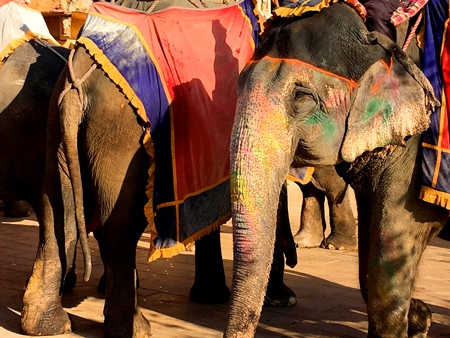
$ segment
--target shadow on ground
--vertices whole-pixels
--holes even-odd
[[[320,249],[299,249],[299,263],[295,269],[286,269],[286,283],[297,293],[298,303],[294,308],[264,308],[256,337],[312,337],[361,338],[366,337],[367,319],[365,307],[358,288],[357,273],[357,253],[353,251],[331,251]],[[213,337],[222,337],[222,331],[225,325],[229,304],[211,305],[194,304],[187,300],[194,276],[194,253],[190,252],[168,259],[160,259],[151,263],[146,262],[148,251],[148,235],[144,234],[137,251],[137,263],[141,285],[138,294],[138,302],[147,318],[152,322],[153,337],[180,337],[184,338]],[[30,273],[38,242],[38,229],[34,219],[16,220],[0,217],[0,338],[20,337],[19,324],[24,284]],[[449,253],[446,246],[438,244],[427,249],[416,289],[421,298],[428,302],[434,313],[434,322],[428,337],[450,337],[450,296],[448,277],[449,268],[446,263]],[[72,292],[63,297],[63,305],[70,314],[76,331],[63,337],[102,337],[104,295],[98,292],[96,288],[103,270],[95,238],[90,237],[93,265],[92,279],[87,283],[80,281]],[[228,285],[231,285],[232,266],[231,255],[231,235],[229,227],[224,226],[222,233],[222,242]],[[82,267],[82,257],[78,257],[78,266]]]

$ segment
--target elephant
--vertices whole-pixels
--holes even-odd
[[[334,166],[325,166],[315,169],[310,182],[306,184],[297,183],[301,190],[303,195],[303,201],[300,219],[300,227],[293,238],[298,248],[305,248],[320,247],[328,249],[344,250],[345,249],[351,250],[356,248],[356,221],[354,217],[349,195],[348,190],[348,186],[340,176],[336,172]],[[329,235],[325,238],[326,223],[325,214],[325,197],[327,198],[329,210],[329,218],[331,231]]]
[[[5,201],[13,201],[26,200],[38,213],[39,207],[39,196],[44,175],[45,157],[46,125],[48,105],[54,85],[66,63],[52,51],[50,47],[66,59],[70,51],[62,47],[57,47],[43,40],[31,40],[18,47],[3,63],[0,69],[0,80],[3,86],[0,95],[0,198]]]
[[[137,243],[148,223],[143,209],[148,200],[146,189],[150,159],[142,142],[142,127],[137,121],[137,115],[129,100],[111,80],[101,67],[97,66],[83,45],[78,45],[74,51],[55,86],[50,103],[47,122],[47,136],[45,172],[41,196],[41,214],[39,219],[41,230],[39,247],[32,273],[24,295],[20,329],[28,335],[51,335],[67,333],[72,330],[69,317],[61,305],[61,286],[71,266],[75,252],[75,245],[79,239],[84,254],[85,270],[83,278],[87,280],[91,269],[85,224],[89,225],[96,224],[95,236],[98,240],[106,278],[106,288],[104,332],[105,337],[146,337],[150,335],[150,324],[136,305],[136,285],[135,260]],[[192,301],[214,303],[227,301],[231,292],[226,284],[220,246],[220,234],[218,229],[196,241],[195,260],[196,267],[194,284],[189,294]],[[284,263],[294,266],[298,260],[286,208],[288,204],[282,203],[279,208],[279,233],[271,282],[267,292],[267,303],[275,305],[294,305],[296,301],[294,293],[283,283]],[[66,90],[75,78],[76,87]],[[279,194],[287,194],[280,186]]]
[[[428,240],[440,230],[448,217],[448,211],[419,201],[417,193],[419,183],[410,179],[417,174],[417,151],[421,132],[428,128],[430,113],[437,104],[431,85],[417,66],[394,42],[377,32],[368,32],[360,15],[347,3],[338,2],[301,17],[274,18],[253,58],[239,75],[237,112],[232,134],[230,179],[232,202],[234,261],[232,295],[230,309],[224,337],[253,337],[260,316],[273,248],[266,244],[274,241],[278,191],[290,169],[305,166],[317,167],[335,165],[341,175],[341,163],[351,163],[344,176],[347,183],[351,183],[357,199],[358,219],[359,275],[362,295],[367,304],[369,328],[367,337],[424,337],[430,323],[429,311],[423,302],[411,298],[412,287],[418,261]]]

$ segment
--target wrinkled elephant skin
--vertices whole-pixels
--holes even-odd
[[[393,143],[404,144],[405,139],[426,129],[429,122],[429,114],[436,102],[429,83],[410,59],[391,41],[375,33],[368,33],[362,20],[350,6],[338,3],[315,14],[293,19],[276,19],[265,36],[253,58],[242,72],[239,79],[237,112],[231,141],[231,186],[233,217],[234,265],[232,302],[224,337],[253,337],[259,320],[273,249],[266,244],[274,242],[278,194],[290,167],[332,165],[356,159],[365,152]],[[387,304],[380,300],[383,283],[376,275],[369,280],[368,300],[369,337],[406,337],[408,310],[399,314],[386,307],[376,308],[377,304]],[[380,321],[381,316],[385,316],[384,324],[374,325]],[[410,298],[403,299],[409,306]],[[410,314],[415,311],[412,302]],[[401,324],[391,324],[401,319]]]

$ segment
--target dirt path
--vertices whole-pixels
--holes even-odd
[[[359,293],[357,275],[357,251],[329,251],[322,249],[298,249],[299,263],[295,269],[286,268],[286,283],[297,293],[298,303],[294,308],[264,308],[256,337],[285,337],[362,338],[366,337],[367,320],[365,306]],[[170,259],[161,259],[151,263],[146,262],[149,236],[145,233],[138,247],[138,266],[141,284],[138,301],[145,314],[152,324],[154,338],[220,338],[225,324],[229,304],[213,306],[193,304],[188,301],[189,290],[193,282],[194,272],[194,256],[192,251]],[[23,286],[31,270],[38,239],[37,223],[33,219],[19,220],[0,217],[0,338],[25,337],[19,334],[19,319],[22,303]],[[427,249],[421,264],[419,277],[414,295],[426,301],[433,311],[434,321],[429,334],[431,338],[450,337],[450,249],[450,243],[435,239]],[[75,333],[62,337],[102,337],[103,306],[105,298],[95,289],[103,270],[96,242],[90,237],[94,269],[91,281],[87,283],[79,282],[72,293],[64,297],[63,304],[72,317],[76,329]],[[231,285],[232,267],[232,241],[231,228],[228,224],[222,227],[222,245],[228,284]],[[289,188],[291,221],[294,229],[298,226],[301,197],[300,191],[293,183]],[[83,266],[81,259],[77,266]]]

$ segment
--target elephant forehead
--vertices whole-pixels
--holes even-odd
[[[256,77],[253,82],[258,82],[264,79],[267,86],[270,86],[271,92],[278,90],[285,93],[295,83],[300,83],[304,85],[308,85],[313,88],[319,91],[325,91],[324,93],[331,88],[348,92],[351,92],[356,85],[355,81],[343,77],[326,70],[297,59],[289,58],[278,58],[266,56],[259,60],[254,60],[249,63],[255,65],[254,72]],[[260,74],[264,74],[263,78]]]

